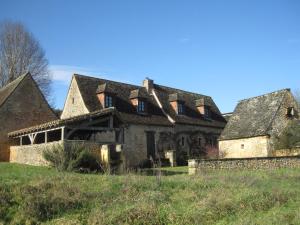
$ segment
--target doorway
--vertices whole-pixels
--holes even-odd
[[[149,160],[151,156],[154,161],[156,159],[155,142],[155,132],[151,132],[153,131],[149,132],[146,132],[147,144],[147,157]]]

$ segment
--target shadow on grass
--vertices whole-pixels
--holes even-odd
[[[159,171],[158,169],[144,169],[142,170],[137,172],[137,174],[141,175],[142,176],[157,176],[161,171],[161,175],[164,176],[170,176],[179,175],[188,174],[188,172],[180,171],[163,170]]]

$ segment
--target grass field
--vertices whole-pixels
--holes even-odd
[[[53,169],[4,163],[0,163],[0,224],[114,224],[267,224],[300,224],[300,169],[284,169],[269,171],[227,171],[211,172],[195,176],[188,176],[186,167],[164,169],[164,177],[150,176],[157,171],[138,174],[130,173],[122,176],[96,175],[89,175],[70,173],[59,173]]]

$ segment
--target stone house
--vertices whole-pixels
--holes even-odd
[[[173,164],[185,164],[190,157],[199,157],[205,154],[204,148],[208,145],[217,147],[217,140],[226,123],[218,108],[211,97],[164,86],[156,84],[151,79],[144,79],[143,85],[139,86],[75,74],[73,76],[60,120],[13,132],[8,135],[13,139],[27,139],[27,144],[34,145],[36,140],[30,142],[30,135],[34,137],[41,133],[42,137],[39,142],[41,147],[45,142],[45,133],[55,129],[58,133],[54,141],[84,141],[88,143],[99,143],[99,150],[108,145],[111,152],[110,156],[122,160],[126,167],[132,167],[140,165],[150,158],[155,159],[168,160]],[[118,157],[116,152],[121,152]]]
[[[243,100],[239,102],[235,109],[219,139],[219,144],[220,154],[227,158],[239,158],[264,157],[273,156],[274,146],[276,139],[286,127],[290,120],[299,119],[299,106],[297,102],[289,89],[284,89],[267,94]]]
[[[9,151],[9,146],[10,144],[7,135],[10,132],[19,129],[31,126],[52,120],[57,118],[51,109],[43,95],[35,82],[29,73],[21,76],[12,82],[0,89],[0,157],[0,161],[9,161],[10,156]]]

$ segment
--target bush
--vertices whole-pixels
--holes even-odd
[[[290,122],[290,123],[285,129],[275,142],[275,149],[289,149],[295,147],[299,144],[300,140],[300,127],[299,122],[298,120],[294,120]]]
[[[86,196],[78,189],[74,186],[70,187],[64,183],[58,180],[55,180],[50,182],[46,181],[33,185],[26,185],[20,190],[22,199],[22,203],[21,208],[23,220],[28,221],[45,221],[54,218],[55,216],[63,214],[71,210],[80,209],[87,200]]]
[[[94,155],[90,151],[86,150],[84,146],[80,145],[72,145],[65,147],[59,144],[45,150],[43,153],[44,158],[53,166],[59,171],[75,171],[80,172],[101,171],[101,164]]]

